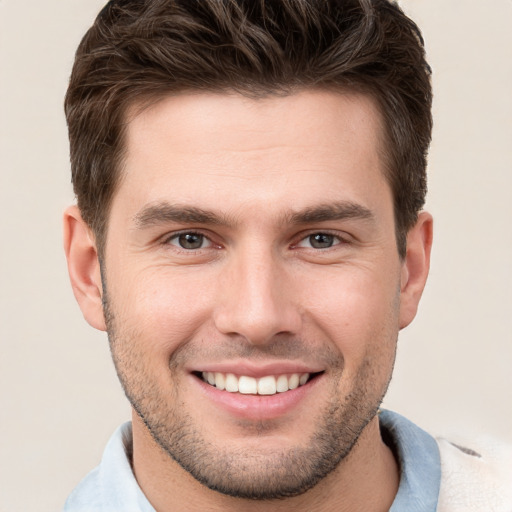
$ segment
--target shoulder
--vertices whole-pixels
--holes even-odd
[[[87,475],[72,492],[69,496],[64,506],[63,512],[85,512],[93,510],[101,510],[102,508],[101,484],[100,479],[100,468],[98,467],[87,474]]]
[[[105,449],[100,465],[86,476],[73,491],[68,498],[62,512],[110,512],[114,511],[133,512],[154,512],[154,508],[149,503],[137,483],[131,467],[132,439],[131,423],[124,423],[111,437]]]
[[[482,439],[475,442],[451,442],[444,439],[437,439],[441,461],[441,486],[440,490],[438,512],[512,512],[512,446],[492,439]]]

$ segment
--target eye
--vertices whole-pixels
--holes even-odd
[[[318,249],[326,249],[331,247],[340,243],[340,238],[334,235],[327,233],[317,232],[319,233],[314,233],[308,236],[299,242],[298,246],[302,247]]]
[[[188,232],[177,234],[170,238],[168,242],[172,245],[174,245],[186,250],[196,250],[206,248],[212,245],[209,239],[200,233]]]

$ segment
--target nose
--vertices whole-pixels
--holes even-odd
[[[301,326],[301,316],[298,304],[294,303],[293,296],[292,277],[281,260],[269,251],[246,250],[244,254],[236,254],[223,270],[223,277],[214,316],[216,328],[224,334],[241,336],[251,344],[260,345],[269,343],[277,334],[297,334]]]

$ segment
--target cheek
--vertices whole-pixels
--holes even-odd
[[[392,272],[384,276],[361,270],[344,269],[344,271],[332,272],[328,279],[322,279],[329,284],[323,287],[313,286],[314,282],[318,283],[320,279],[312,280],[306,288],[309,292],[304,295],[308,302],[306,309],[310,314],[311,320],[317,324],[342,353],[346,360],[361,360],[373,351],[379,354],[382,348],[394,350],[398,329],[399,297],[399,284],[398,277],[394,277]]]
[[[109,288],[110,299],[114,307],[114,312],[117,318],[116,324],[122,327],[125,332],[137,332],[140,343],[144,344],[143,351],[150,346],[153,356],[166,358],[183,343],[189,341],[197,332],[199,328],[207,322],[209,317],[208,297],[203,287],[199,287],[196,279],[180,275],[171,269],[146,269],[129,279],[125,275],[122,280],[117,281],[118,285],[111,293]]]

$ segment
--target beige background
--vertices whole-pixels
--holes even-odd
[[[105,335],[92,330],[83,320],[69,287],[61,245],[61,212],[72,199],[62,101],[76,45],[104,1],[95,0],[0,0],[0,246],[0,512],[58,511],[70,490],[99,460],[105,443],[116,426],[130,416],[111,364]],[[484,433],[512,440],[512,226],[512,0],[404,0],[401,5],[422,26],[434,72],[436,126],[430,160],[430,193],[428,206],[437,220],[431,276],[417,321],[401,335],[396,373],[385,405],[402,413],[434,433],[478,435]]]

